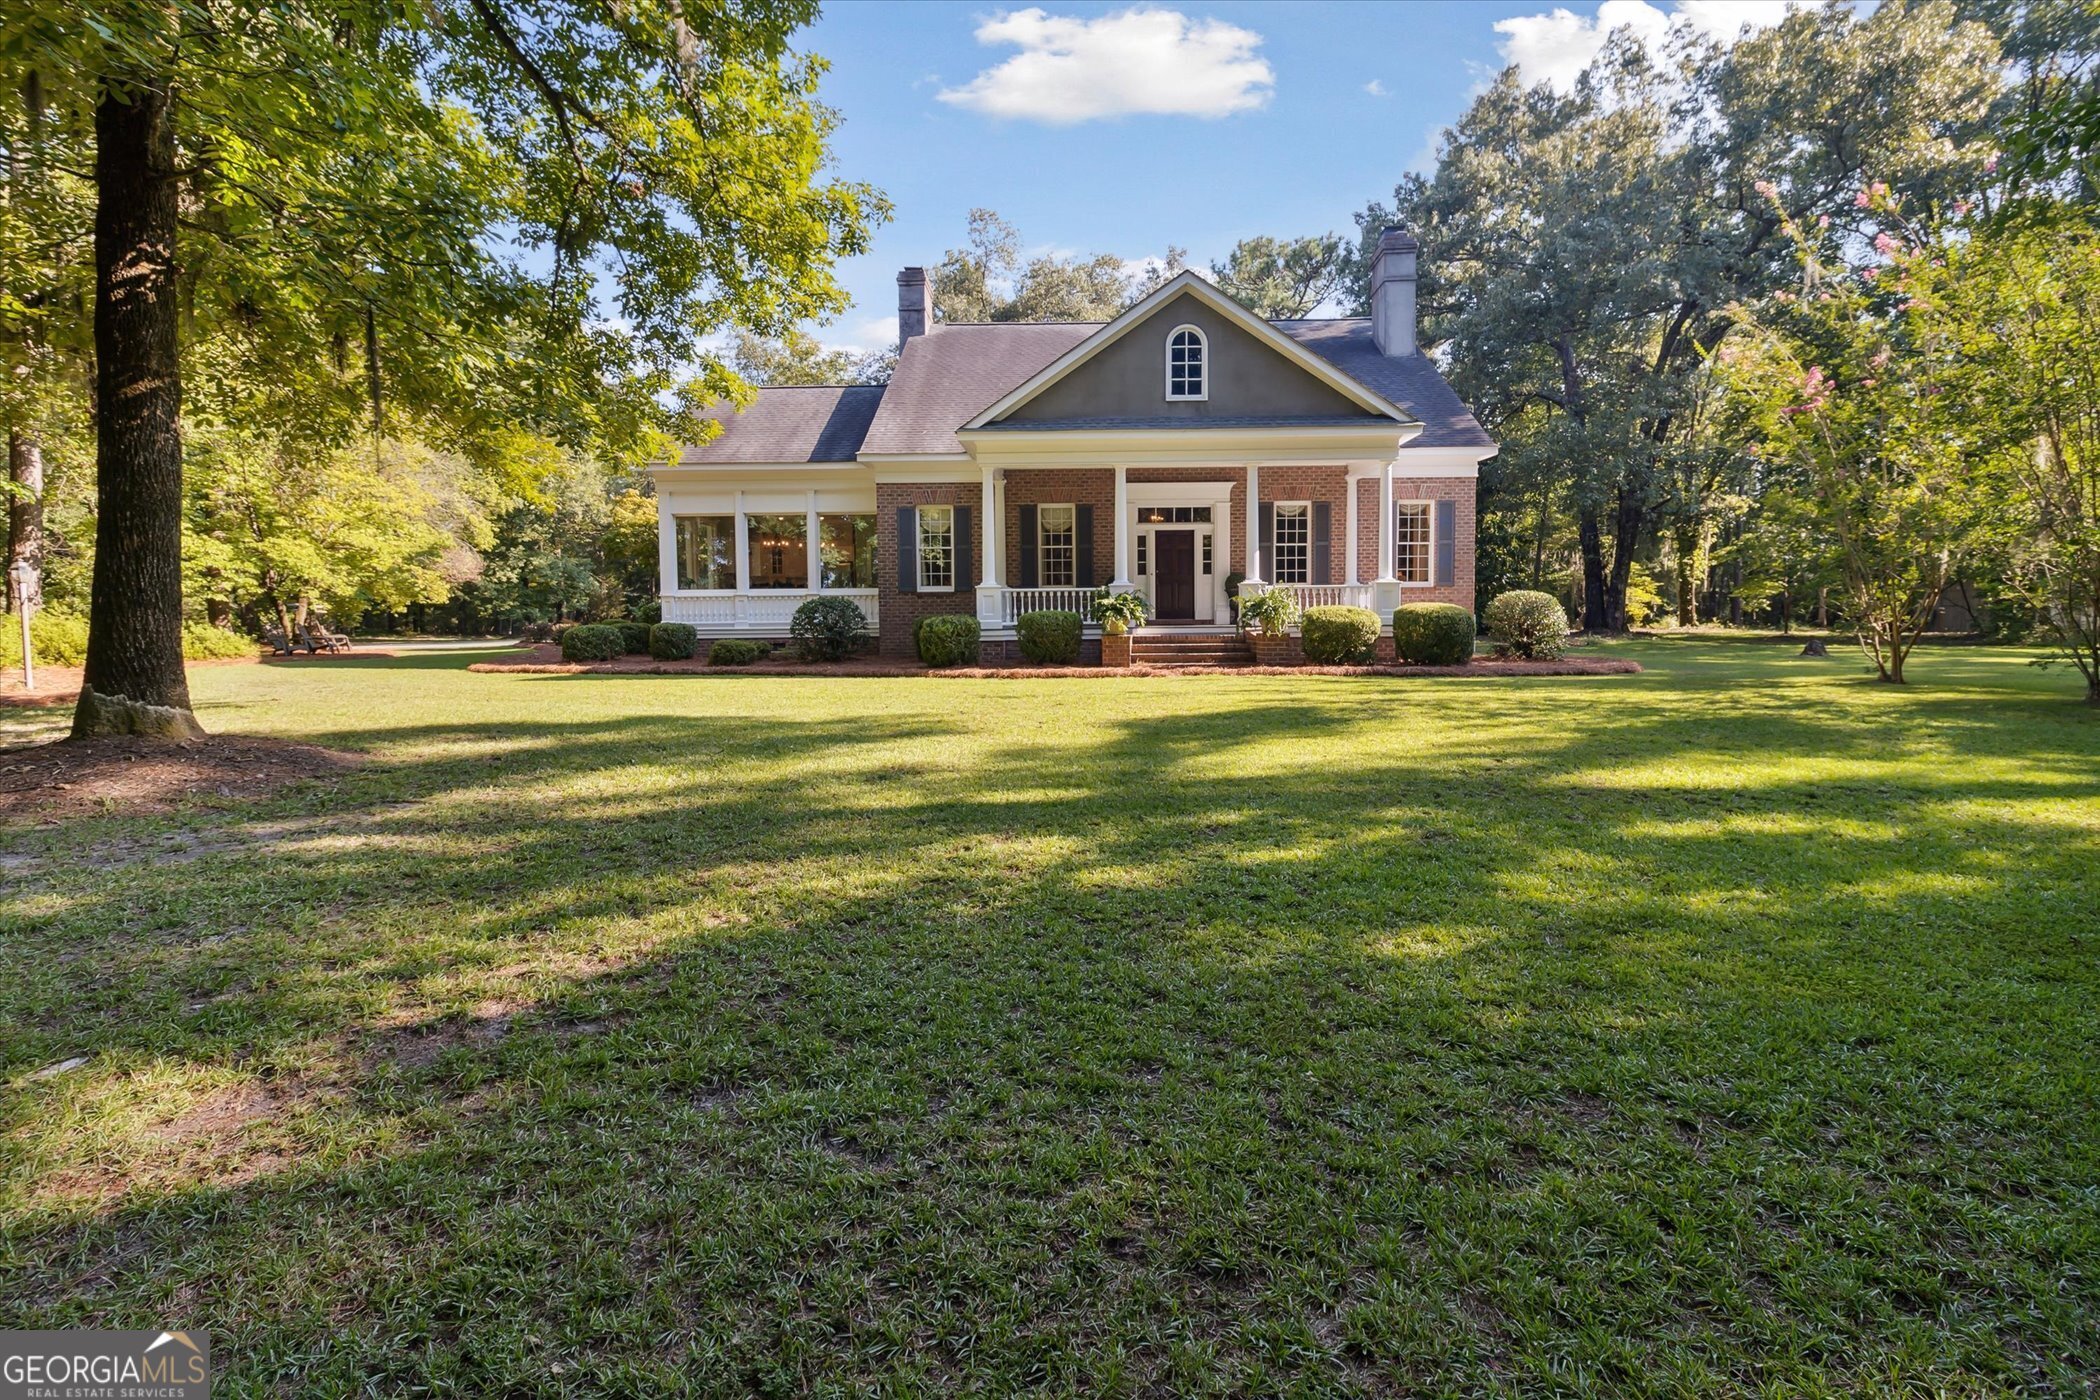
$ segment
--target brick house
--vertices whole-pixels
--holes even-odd
[[[872,619],[884,655],[911,656],[919,617],[959,611],[979,617],[987,659],[1009,655],[1017,616],[1040,607],[1080,611],[1099,588],[1143,593],[1156,628],[1223,629],[1229,624],[1228,575],[1294,588],[1307,606],[1346,601],[1389,615],[1400,602],[1474,602],[1475,476],[1495,446],[1415,342],[1416,240],[1388,229],[1374,259],[1371,317],[1265,321],[1187,271],[1107,323],[969,324],[935,321],[923,268],[899,275],[900,361],[886,387],[763,387],[748,410],[721,413],[721,433],[656,469],[663,616],[711,635],[783,636],[796,606],[818,593],[852,597]]]

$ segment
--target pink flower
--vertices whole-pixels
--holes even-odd
[[[1971,201],[1965,199],[1956,202],[1956,212],[1959,217],[1967,217],[1974,206]]]
[[[1892,348],[1884,346],[1871,357],[1869,361],[1870,367],[1877,371],[1884,369],[1892,359]]]
[[[1864,209],[1871,207],[1871,199],[1866,190],[1862,189],[1855,197],[1854,203],[1856,208]]]
[[[1826,229],[1830,226],[1830,216],[1826,214],[1818,216],[1817,224],[1819,228]]]
[[[1891,235],[1884,231],[1876,234],[1873,241],[1875,249],[1884,256],[1894,256],[1899,246],[1897,242]]]
[[[1761,196],[1769,199],[1775,197],[1777,193],[1777,187],[1772,181],[1760,179],[1754,183],[1754,190]]]
[[[1995,174],[1999,167],[2000,155],[1994,152],[1985,160],[1984,169],[1987,174]]]
[[[1871,266],[1862,269],[1860,275],[1863,282],[1871,283],[1875,281],[1878,275],[1879,269]]]

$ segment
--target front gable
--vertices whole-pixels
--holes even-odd
[[[1276,425],[1369,426],[1413,421],[1406,412],[1306,350],[1193,274],[1184,273],[1032,377],[964,427],[1022,429]],[[1168,342],[1185,326],[1202,333],[1207,363],[1207,393],[1201,398],[1171,397],[1168,380]]]

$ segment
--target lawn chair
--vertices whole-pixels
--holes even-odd
[[[296,652],[296,644],[282,629],[267,627],[263,631],[263,640],[274,655],[294,656]]]
[[[332,632],[323,624],[317,621],[309,621],[302,630],[310,653],[325,650],[331,654],[349,651],[349,638],[345,635]]]

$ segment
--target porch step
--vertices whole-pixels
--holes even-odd
[[[1161,667],[1184,666],[1248,666],[1254,663],[1252,651],[1241,637],[1230,633],[1208,634],[1149,634],[1140,631],[1132,636],[1132,660],[1135,664]]]

